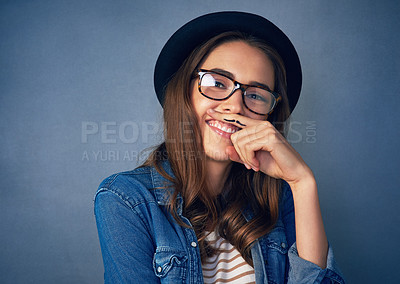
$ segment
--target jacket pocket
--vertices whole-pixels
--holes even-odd
[[[267,239],[267,245],[269,249],[277,250],[279,252],[285,256],[288,252],[289,247],[287,242],[285,233],[284,228],[278,227],[279,228],[275,228],[272,232],[271,231]]]
[[[157,247],[156,251],[153,258],[153,267],[155,275],[161,279],[161,283],[182,283],[186,277],[187,259],[186,252],[178,250],[168,247]]]

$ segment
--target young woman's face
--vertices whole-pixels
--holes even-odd
[[[226,100],[222,101],[216,101],[205,97],[198,91],[198,78],[193,84],[191,97],[193,105],[197,115],[203,138],[204,149],[207,156],[212,160],[229,162],[229,158],[225,151],[226,147],[232,144],[230,138],[232,131],[238,131],[237,127],[226,122],[213,119],[207,114],[207,109],[212,109],[218,112],[240,114],[255,119],[262,120],[266,119],[266,116],[258,115],[248,110],[243,103],[241,90],[237,90],[233,95]],[[200,68],[203,69],[217,71],[229,74],[229,77],[241,83],[253,85],[260,83],[269,86],[273,91],[274,87],[274,71],[272,63],[269,59],[260,49],[253,47],[242,41],[236,41],[223,44],[214,49],[208,56]]]

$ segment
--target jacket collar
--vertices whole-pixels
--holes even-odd
[[[153,167],[151,167],[150,170],[153,187],[153,192],[156,200],[159,205],[166,206],[169,202],[170,198],[174,192],[175,188],[173,183],[164,177]],[[173,178],[175,177],[172,171],[170,164],[168,160],[161,161],[161,166],[169,176]],[[178,205],[177,208],[177,212],[180,216],[182,213],[183,199],[180,193],[177,198]]]

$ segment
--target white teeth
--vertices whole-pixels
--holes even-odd
[[[234,133],[238,130],[237,129],[229,128],[225,126],[223,126],[219,123],[217,122],[213,122],[212,121],[208,122],[209,125],[213,127],[215,127],[225,132],[230,133]]]

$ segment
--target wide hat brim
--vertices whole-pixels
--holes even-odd
[[[273,47],[279,54],[283,60],[285,66],[287,79],[287,94],[289,102],[290,111],[292,112],[296,105],[300,95],[302,80],[302,74],[300,62],[298,55],[293,45],[286,35],[276,26],[268,20],[258,15],[242,12],[217,12],[198,17],[187,23],[179,29],[172,35],[163,48],[156,62],[154,74],[154,82],[155,90],[159,101],[163,106],[165,93],[165,88],[170,80],[193,50],[197,47],[218,34],[229,31],[239,31],[254,36],[263,40]]]

